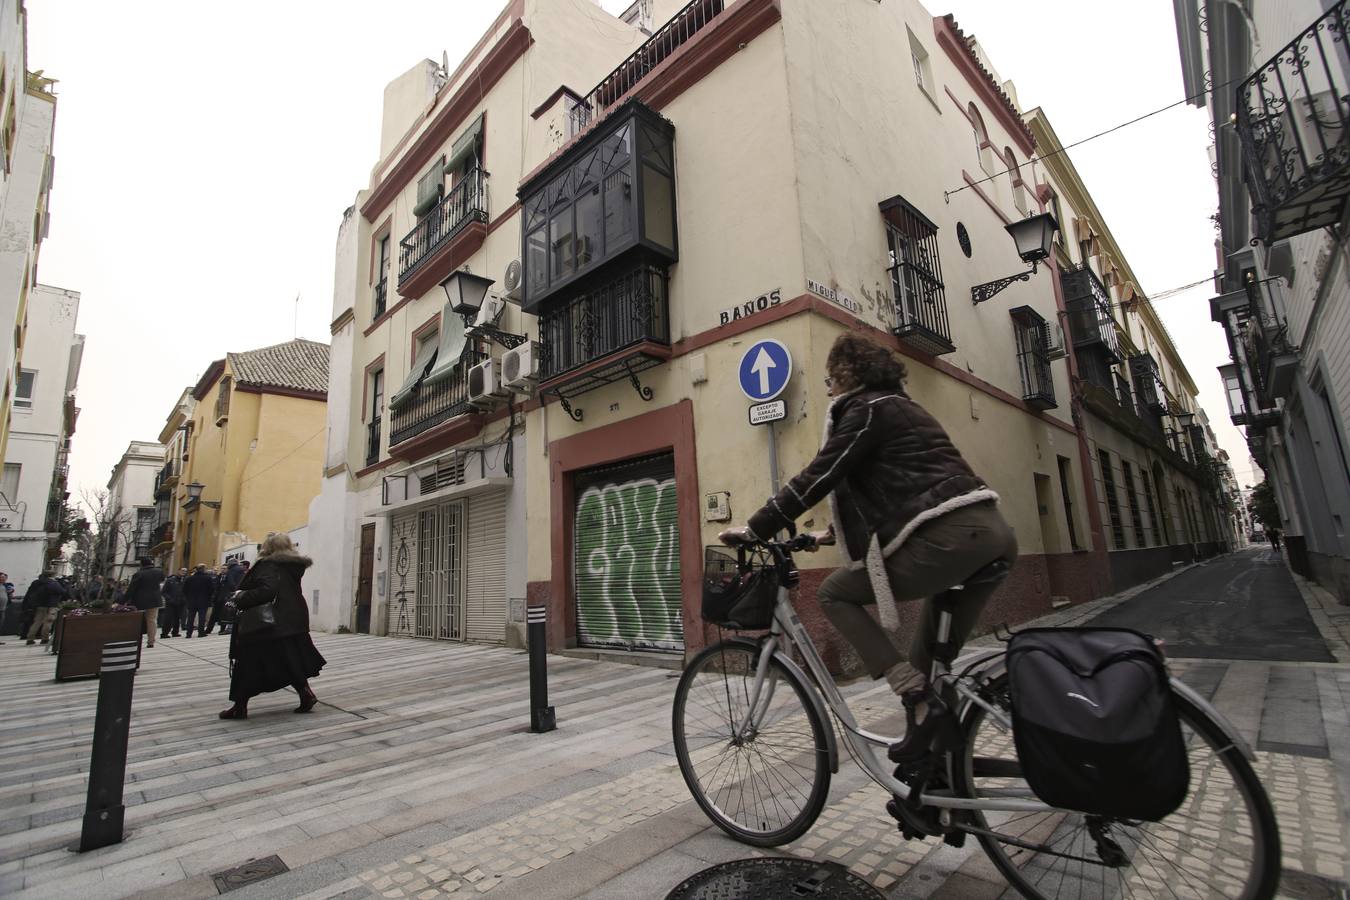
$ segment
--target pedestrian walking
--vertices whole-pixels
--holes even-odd
[[[25,606],[30,606],[33,613],[33,622],[27,633],[27,645],[33,645],[39,641],[43,644],[47,644],[49,639],[49,630],[55,615],[56,609],[68,596],[65,587],[53,577],[53,572],[45,571],[29,585],[25,595]]]
[[[1281,539],[1282,533],[1280,529],[1276,528],[1272,528],[1268,530],[1269,538],[1274,550],[1278,552],[1281,548]]]
[[[219,622],[222,634],[229,634],[229,624],[224,620],[226,603],[239,588],[246,571],[238,560],[232,560],[222,573],[218,575],[211,614],[204,633],[209,634]]]
[[[14,590],[14,585],[10,582],[8,574],[0,571],[0,626],[4,621],[9,607],[13,600]],[[3,628],[0,628],[0,634],[3,634]],[[1,646],[5,642],[0,642]]]
[[[274,532],[264,540],[258,561],[244,577],[234,601],[239,613],[230,648],[231,667],[230,696],[233,705],[219,714],[221,719],[245,719],[249,700],[258,694],[292,686],[301,700],[295,713],[309,713],[318,701],[307,680],[317,676],[326,662],[313,643],[309,633],[309,615],[302,588],[303,573],[312,563],[311,559],[296,552],[289,535]],[[250,616],[250,611],[271,603],[275,625],[247,633],[240,633],[240,627]]]
[[[165,576],[163,570],[154,564],[150,557],[139,557],[140,570],[131,578],[125,597],[126,603],[142,611],[144,618],[144,629],[147,639],[146,644],[147,648],[154,647],[157,630],[157,619],[160,608],[163,604],[161,586]]]
[[[183,582],[187,574],[186,568],[180,568],[178,572],[167,576],[162,589],[164,603],[160,638],[180,637],[180,629],[184,615],[185,596]]]
[[[189,640],[193,636],[194,624],[202,636],[205,636],[205,623],[208,610],[211,604],[213,590],[212,577],[207,573],[205,564],[198,564],[192,574],[185,579],[183,588],[187,613],[186,636]]]

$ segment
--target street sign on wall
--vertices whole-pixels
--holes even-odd
[[[782,420],[786,417],[786,402],[780,399],[764,403],[751,405],[748,409],[748,419],[750,425],[760,425]]]
[[[764,339],[752,343],[743,354],[738,369],[738,377],[740,388],[748,399],[760,403],[775,399],[786,387],[792,373],[792,359],[789,349],[778,340]]]

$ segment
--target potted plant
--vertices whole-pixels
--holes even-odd
[[[88,605],[80,605],[72,600],[58,607],[57,629],[54,633],[54,651],[57,655],[56,680],[97,676],[100,670],[103,645],[110,641],[137,641],[137,667],[140,659],[140,639],[144,626],[144,617],[141,611],[131,606],[109,604],[105,601],[96,601]]]

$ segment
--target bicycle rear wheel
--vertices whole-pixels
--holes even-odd
[[[751,640],[733,639],[706,648],[688,664],[676,689],[673,712],[673,738],[679,766],[693,797],[713,822],[739,841],[761,847],[779,846],[804,834],[816,820],[826,800],[831,776],[825,724],[807,696],[808,688],[776,658],[771,661],[749,732],[737,734],[749,713],[760,646]]]
[[[1191,765],[1191,792],[1180,808],[1158,823],[1104,819],[1064,810],[1029,813],[972,811],[966,822],[991,834],[976,834],[984,850],[1007,880],[1028,898],[1236,898],[1258,900],[1275,896],[1281,862],[1277,825],[1269,799],[1246,758],[1230,742],[1217,723],[1181,695],[1173,693]],[[982,708],[973,705],[964,722],[965,740],[962,758],[953,767],[955,795],[981,799],[1009,791],[1030,793],[1021,777],[1011,730]],[[984,698],[1006,714],[1011,710],[1006,675],[987,684]]]

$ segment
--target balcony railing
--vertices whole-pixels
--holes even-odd
[[[1122,359],[1118,337],[1115,330],[1109,294],[1089,265],[1085,263],[1063,273],[1061,278],[1070,330],[1075,347],[1099,347],[1117,361]]]
[[[387,308],[388,281],[383,279],[376,283],[374,289],[373,302],[372,319],[377,319],[384,314]]]
[[[380,453],[381,433],[381,417],[375,415],[367,425],[366,458],[366,465],[370,466],[378,462]]]
[[[1146,418],[1142,413],[1147,411],[1160,416],[1167,413],[1166,392],[1156,360],[1149,353],[1139,353],[1129,357],[1129,369],[1141,410],[1141,417]]]
[[[669,324],[666,270],[655,265],[643,264],[617,278],[541,312],[538,321],[542,350],[541,381],[547,382],[622,350],[647,342],[669,345]]]
[[[44,521],[44,531],[50,533],[55,533],[59,532],[61,528],[62,508],[63,504],[58,500],[51,500],[47,503]]]
[[[1016,323],[1017,357],[1023,391],[1023,400],[1035,409],[1044,410],[1056,407],[1054,388],[1049,356],[1049,324],[1030,307],[1023,306],[1010,311]]]
[[[400,242],[399,252],[400,256],[399,280],[401,285],[412,272],[470,222],[487,222],[487,204],[486,173],[476,167],[461,179],[445,196]]]
[[[656,67],[724,11],[724,0],[694,0],[678,12],[634,52],[610,73],[571,110],[571,134],[578,133],[631,90]]]
[[[1257,238],[1268,243],[1340,223],[1350,191],[1350,79],[1347,72],[1346,26],[1350,21],[1346,0],[1341,0],[1255,71],[1237,90],[1237,129],[1244,156],[1244,177],[1251,195]]]
[[[468,369],[488,356],[478,351],[466,349],[461,357],[463,361],[450,377],[432,384],[423,383],[419,385],[414,396],[391,414],[390,447],[414,437],[442,423],[469,411],[468,394]]]
[[[150,534],[150,545],[153,547],[163,543],[172,543],[174,539],[174,526],[172,521],[161,522]]]

